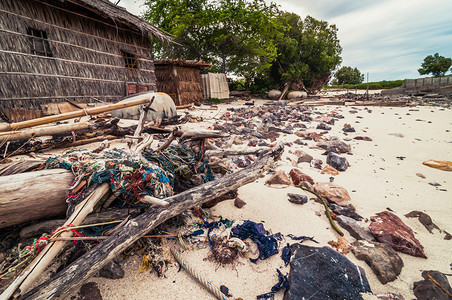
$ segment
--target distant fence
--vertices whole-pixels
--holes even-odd
[[[417,88],[427,86],[449,85],[452,85],[452,75],[448,75],[450,76],[424,78],[412,79],[406,79],[405,82],[402,87],[407,88]]]
[[[225,99],[229,98],[229,89],[225,74],[223,73],[210,73],[206,74],[202,74],[203,95],[205,99],[210,98]]]

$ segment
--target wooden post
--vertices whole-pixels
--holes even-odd
[[[273,147],[271,152],[267,152],[261,156],[250,166],[232,174],[227,175],[217,180],[209,182],[168,198],[164,199],[172,205],[168,208],[162,207],[155,207],[146,211],[141,215],[128,221],[125,225],[107,239],[92,249],[55,276],[55,277],[43,283],[23,296],[23,299],[54,299],[58,297],[64,297],[64,295],[77,289],[88,279],[96,273],[106,264],[141,237],[145,235],[151,230],[168,219],[177,215],[190,208],[216,198],[228,192],[253,181],[259,178],[261,174],[271,167],[276,160],[280,158],[283,150],[283,145]]]

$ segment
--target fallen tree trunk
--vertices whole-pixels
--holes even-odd
[[[52,169],[5,176],[0,176],[0,228],[2,228],[45,217],[49,217],[64,214],[67,208],[66,198],[66,193],[73,180],[73,174],[69,171],[62,169]]]
[[[216,180],[191,189],[171,197],[164,199],[172,204],[169,208],[159,207],[153,207],[149,209],[141,215],[128,221],[125,225],[106,240],[101,243],[73,263],[64,270],[51,279],[41,284],[24,295],[23,299],[53,299],[64,295],[79,288],[83,283],[97,272],[106,264],[128,247],[151,230],[168,219],[177,215],[188,209],[213,199],[221,195],[255,180],[275,162],[275,160],[279,159],[284,147],[280,145],[273,148],[272,151],[264,154],[253,164],[246,168],[233,174],[228,175]]]

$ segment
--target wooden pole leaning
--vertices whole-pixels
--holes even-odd
[[[113,110],[120,109],[147,103],[152,103],[153,99],[152,100],[149,94],[145,94],[134,97],[132,97],[137,99],[132,99],[108,105],[81,110],[55,115],[34,119],[16,123],[6,124],[0,124],[0,132],[11,131],[17,130],[50,123],[84,116],[87,115],[89,116],[111,111]]]

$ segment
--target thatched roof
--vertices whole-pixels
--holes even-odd
[[[164,65],[172,65],[186,67],[193,67],[195,68],[204,70],[210,67],[211,67],[211,63],[207,63],[202,60],[193,60],[173,59],[166,59],[164,60],[155,60],[154,63],[155,66]]]
[[[122,23],[131,28],[147,34],[150,34],[163,41],[172,41],[172,36],[160,29],[134,15],[128,12],[125,8],[118,6],[111,2],[107,0],[67,0],[70,2],[82,6],[91,10],[97,14],[104,17],[113,19]]]

